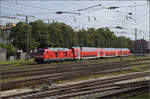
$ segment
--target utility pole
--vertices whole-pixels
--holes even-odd
[[[26,41],[27,39],[26,46],[26,60],[28,60],[29,50],[29,41],[28,28],[28,16],[26,16]]]
[[[48,24],[50,24],[50,20],[48,18]]]
[[[135,28],[135,42],[137,39],[137,28]]]
[[[135,28],[135,43],[136,43],[137,40],[137,28]],[[137,51],[136,51],[136,47],[134,47],[134,54],[136,54]],[[136,58],[136,55],[134,55],[134,58]],[[137,44],[134,44],[137,45]],[[139,50],[137,49],[137,50]]]
[[[27,39],[26,44],[26,54],[27,52],[26,56],[26,60],[28,60],[29,50],[29,42],[30,38],[29,40],[28,26],[28,17],[33,17],[34,19],[34,16],[27,15],[17,14],[15,15],[20,16],[25,16],[26,20],[26,41]]]
[[[30,38],[29,40],[28,26],[28,17],[35,17],[33,16],[27,15],[15,14],[18,16],[25,16],[26,20],[26,41],[27,39],[26,44],[26,54],[27,52],[26,56],[26,60],[28,60],[29,50],[29,42]]]
[[[123,55],[122,46],[123,48],[122,43],[122,42],[120,43],[121,51],[120,51]],[[122,57],[120,57],[120,61],[122,64],[123,60]],[[120,65],[120,72],[122,72],[122,65]],[[121,36],[123,36],[123,31],[121,31]]]

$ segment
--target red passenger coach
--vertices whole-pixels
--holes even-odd
[[[83,48],[77,47],[76,47],[71,48],[75,51],[73,52],[74,54],[74,59],[88,59],[99,58],[100,56],[100,49],[99,48],[89,47],[81,47]]]
[[[84,59],[90,59],[99,58],[100,56],[99,49],[98,48],[84,47],[83,47],[81,51],[81,58]]]
[[[122,51],[122,56],[126,56],[130,55],[130,50],[126,48],[123,48]]]

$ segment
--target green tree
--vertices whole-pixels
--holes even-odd
[[[123,47],[128,48],[132,48],[132,40],[128,38],[124,37],[118,37],[114,34],[113,30],[112,32],[109,28],[100,28],[96,29],[94,28],[90,28],[87,30],[83,29],[76,31],[70,26],[64,23],[54,22],[49,24],[45,24],[42,20],[38,20],[34,22],[30,22],[28,26],[28,30],[30,42],[29,41],[30,49],[31,50],[33,50],[37,48],[56,47],[66,47],[68,48],[74,46],[82,46],[95,47],[99,47],[112,48],[110,47],[119,48]],[[19,22],[15,27],[11,29],[11,33],[10,37],[12,41],[14,46],[25,51],[26,49],[26,24],[23,22]],[[0,34],[1,36],[2,34],[2,33]]]
[[[35,47],[32,48],[45,48],[52,45],[52,43],[50,41],[50,36],[48,32],[48,28],[47,30],[48,26],[48,25],[43,22],[44,21],[38,20],[34,22],[31,22],[30,25],[32,30],[30,38],[31,36],[32,39],[32,44],[34,42]]]
[[[76,40],[77,35],[74,30],[70,26],[63,23],[54,22],[50,24],[49,24],[48,28],[48,32],[49,32],[51,38],[51,42],[53,42],[53,46],[56,47],[70,47],[76,45],[77,45],[77,38]]]
[[[78,40],[79,44],[78,42],[79,46],[83,47],[81,46],[91,46],[87,44],[90,42],[88,42],[89,38],[88,40],[88,34],[86,30],[84,29],[80,30],[78,32]]]
[[[25,52],[26,48],[26,24],[24,22],[21,22],[17,23],[16,27],[14,27],[11,29],[10,38],[12,41],[13,45],[19,49],[24,50]]]
[[[5,48],[7,51],[7,56],[11,55],[15,53],[15,49],[11,43],[12,42],[8,42],[7,39],[8,38],[5,33],[5,31],[1,31],[0,29],[0,38],[4,40],[5,41],[7,41],[7,43],[0,42],[0,48]]]

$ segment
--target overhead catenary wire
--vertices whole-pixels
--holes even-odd
[[[32,14],[55,14],[54,12],[46,11],[48,12],[43,11],[45,12],[39,13],[43,10],[39,9],[34,9],[33,11],[33,7],[30,8],[29,6],[28,10],[29,8],[29,12],[27,13]],[[10,7],[10,4],[6,4],[9,6],[3,6],[3,8],[6,8],[12,11],[12,10],[17,12],[18,13],[25,13],[25,12],[21,10],[26,8],[26,7],[19,6],[23,8],[21,9],[17,8],[13,8],[11,7],[10,9],[9,5]],[[5,13],[6,13],[6,12],[5,11]]]
[[[82,11],[92,8],[102,6],[102,4],[97,4],[99,5],[95,5],[83,8],[76,10],[78,11]]]
[[[55,9],[46,8],[33,5],[24,4],[19,2],[18,4],[20,5],[27,6],[33,8],[41,9],[51,11],[59,11]]]

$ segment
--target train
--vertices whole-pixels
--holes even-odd
[[[35,54],[34,60],[38,63],[48,62],[59,61],[77,60],[90,59],[102,58],[109,57],[127,56],[131,55],[130,54],[130,50],[127,48],[103,48],[87,47],[73,47],[71,48],[52,48],[38,49]]]

